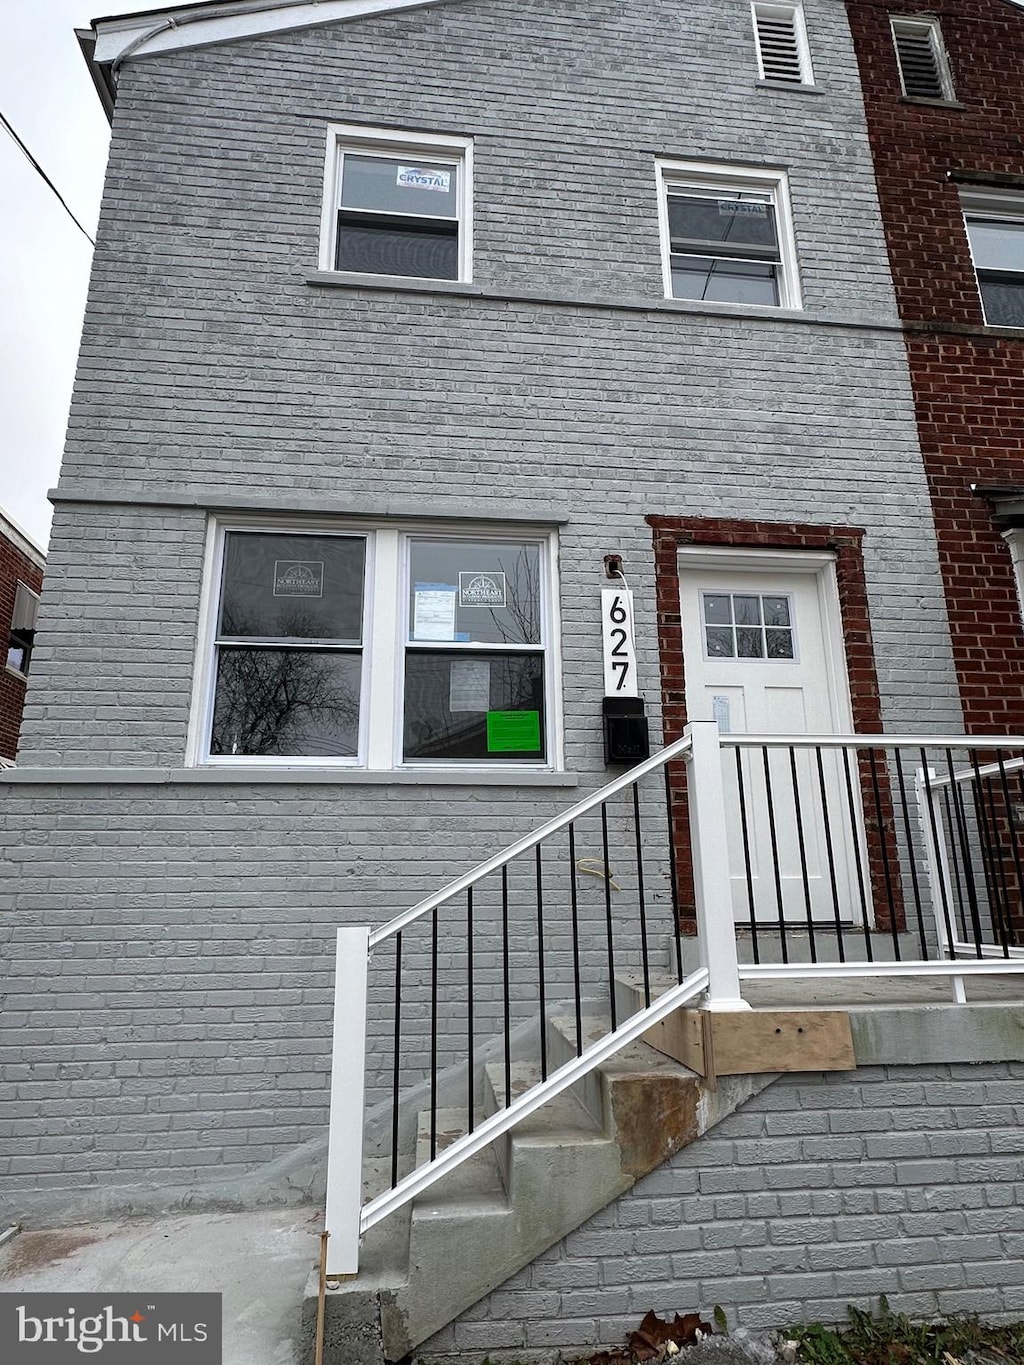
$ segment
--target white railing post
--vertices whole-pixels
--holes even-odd
[[[358,1272],[362,1189],[362,1157],[364,1108],[368,956],[369,927],[345,927],[337,931],[326,1208],[327,1268],[331,1276],[353,1275]]]
[[[741,996],[729,866],[726,808],[718,725],[714,720],[689,723],[685,731],[692,741],[688,770],[687,793],[699,944],[702,963],[708,970],[707,1007],[714,1010],[733,1010],[750,1008]]]
[[[943,829],[941,810],[936,809],[932,785],[937,779],[936,770],[919,768],[915,775],[915,791],[937,938],[937,947],[940,954],[949,954],[955,958],[955,948],[947,931],[946,914],[950,915],[949,928],[953,926],[953,892],[946,847],[941,835]],[[952,981],[954,999],[959,1003],[966,1003],[966,994],[963,977],[954,977]]]

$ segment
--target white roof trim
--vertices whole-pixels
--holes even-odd
[[[130,56],[146,55],[228,41],[446,3],[451,0],[252,0],[248,5],[242,0],[238,4],[215,10],[156,11],[140,16],[98,20],[95,25],[96,41],[94,60],[100,64],[117,63]]]
[[[0,509],[0,537],[5,538],[30,560],[41,569],[45,568],[46,560],[46,552],[15,522],[5,513]]]

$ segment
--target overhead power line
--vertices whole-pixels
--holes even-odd
[[[72,211],[59,191],[4,115],[0,111],[0,123],[15,142],[30,163],[56,197],[70,218],[90,243],[95,247],[95,242]]]

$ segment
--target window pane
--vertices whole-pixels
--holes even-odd
[[[272,534],[232,532],[226,536],[224,573],[219,630],[221,637],[250,637],[278,639],[319,639],[359,644],[361,635],[365,541],[360,537]]]
[[[683,194],[670,190],[668,197],[669,228],[672,241],[691,245],[724,246],[755,249],[754,255],[763,251],[773,257],[778,255],[774,205],[763,197],[741,192],[731,196],[711,197]]]
[[[709,657],[720,658],[735,657],[733,634],[731,628],[709,627],[706,631],[707,652]]]
[[[767,657],[771,659],[790,659],[794,658],[792,632],[787,629],[766,629],[766,637]]]
[[[729,596],[724,594],[704,594],[704,610],[706,623],[710,625],[719,625],[730,624],[732,620],[731,611],[731,600]]]
[[[540,590],[540,545],[530,543],[416,540],[412,542],[408,627],[410,640],[497,644],[537,644],[541,643]]]
[[[403,228],[400,220],[383,221],[380,225],[349,222],[343,213],[339,219],[336,264],[335,268],[340,271],[435,279],[458,279],[458,239],[456,225],[445,222],[437,228],[425,228],[420,221]]]
[[[760,625],[761,621],[760,598],[756,596],[735,595],[733,601],[734,619],[738,625]]]
[[[968,228],[970,241],[975,263],[979,269],[1017,270],[1024,272],[1024,222],[968,220]]]
[[[785,597],[766,596],[762,600],[765,624],[769,626],[788,626],[790,622],[789,600]]]
[[[704,257],[674,256],[672,260],[673,297],[718,302],[777,305],[779,301],[776,266],[768,263],[750,262],[735,260],[715,260]]]
[[[984,307],[985,319],[988,324],[1018,327],[1024,327],[1024,274],[1019,281],[979,279]]]
[[[457,165],[417,160],[414,154],[400,158],[387,158],[345,153],[343,160],[340,206],[423,216],[456,218],[457,214],[457,180],[459,169]]]
[[[28,647],[22,644],[12,641],[8,647],[6,663],[8,667],[22,673],[27,673],[29,652]]]
[[[535,655],[464,654],[416,650],[406,655],[404,742],[404,758],[425,760],[544,761],[546,757],[543,656]]]
[[[760,658],[764,655],[761,630],[757,628],[737,628],[736,632],[737,644],[737,656],[741,658]]]
[[[357,754],[361,660],[358,653],[288,649],[222,647],[219,653],[211,751],[215,755],[319,756],[324,757],[351,756]]]

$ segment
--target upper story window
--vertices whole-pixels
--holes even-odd
[[[1010,549],[1014,570],[1020,608],[1022,625],[1024,625],[1024,529],[1014,529],[1004,533]]]
[[[14,609],[10,629],[6,661],[8,668],[23,675],[28,675],[34,642],[39,595],[19,580],[16,585]]]
[[[658,168],[665,288],[668,297],[723,303],[799,308],[800,299],[786,177],[784,172],[665,161]]]
[[[392,525],[314,530],[252,524],[218,528],[213,543],[214,572],[206,593],[207,640],[197,677],[189,761],[202,763],[337,764],[375,769],[426,765],[554,767],[556,758],[553,576],[555,542],[550,534],[406,531]]]
[[[988,325],[1024,328],[1024,195],[997,191],[961,190],[961,196],[968,236],[980,290],[985,320]]]
[[[789,84],[808,85],[814,82],[802,6],[767,4],[753,0],[752,13],[760,75],[764,80]]]
[[[903,94],[909,98],[951,102],[955,97],[949,66],[938,21],[927,17],[918,18],[892,17],[891,24]]]
[[[333,125],[329,128],[320,265],[323,270],[413,278],[468,281],[471,277],[471,209],[470,186],[472,145],[468,139],[443,136],[430,137],[389,130],[374,130],[348,125]]]

